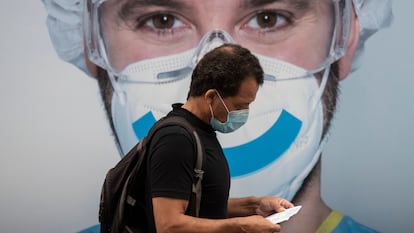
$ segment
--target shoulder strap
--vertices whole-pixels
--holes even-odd
[[[184,128],[193,136],[193,140],[196,144],[195,149],[196,149],[197,157],[195,167],[194,169],[195,175],[192,187],[192,192],[195,197],[195,213],[193,213],[195,217],[199,216],[200,205],[201,201],[202,187],[201,183],[203,178],[204,170],[203,172],[202,167],[204,156],[204,149],[198,134],[191,124],[184,118],[179,116],[167,116],[169,117],[164,117],[155,123],[148,134],[148,138],[152,138],[153,134],[159,129],[166,126],[178,125]]]

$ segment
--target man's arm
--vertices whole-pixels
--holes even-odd
[[[261,216],[257,215],[246,217],[238,217],[218,220],[214,219],[197,218],[190,216],[184,214],[188,204],[188,201],[179,199],[160,197],[152,198],[155,223],[158,233],[170,232],[191,233],[197,232],[200,233],[224,232],[229,233],[252,233],[275,232],[280,231],[280,225],[272,223]],[[255,200],[253,199],[247,198],[246,200]],[[237,200],[243,202],[242,199]]]
[[[231,217],[240,217],[253,215],[257,214],[256,211],[260,204],[260,198],[253,196],[249,197],[239,198],[230,198],[228,202],[228,216]]]

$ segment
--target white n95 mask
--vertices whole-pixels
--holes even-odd
[[[249,115],[249,120],[236,131],[224,134],[218,133],[218,137],[229,163],[230,171],[232,177],[231,196],[264,195],[277,195],[291,200],[318,159],[320,150],[323,127],[323,116],[322,105],[320,100],[328,77],[329,67],[325,70],[320,86],[314,76],[309,74],[303,69],[282,61],[257,55],[265,73],[265,79],[256,96],[256,100],[250,104]],[[175,55],[150,59],[129,65],[118,75],[123,76],[115,84],[115,92],[112,102],[112,115],[116,133],[118,137],[123,154],[129,151],[148,131],[155,121],[170,112],[172,103],[185,101],[190,83],[192,69],[196,61],[207,52],[206,47],[214,48],[225,42],[232,42],[231,38],[225,32],[215,31],[205,36],[198,48]]]
[[[267,79],[257,93],[255,101],[250,104],[250,112],[249,119],[245,125],[233,133],[227,134],[218,134],[218,138],[223,146],[229,165],[232,177],[231,195],[240,197],[254,194],[258,196],[269,195],[281,196],[289,200],[293,198],[307,176],[318,160],[322,146],[323,120],[323,109],[321,98],[328,77],[329,67],[324,73],[320,86],[314,76],[309,76],[301,78],[275,81]],[[266,74],[271,74],[277,77],[283,77],[285,72],[288,77],[295,76],[299,77],[306,75],[306,71],[287,63],[257,55]]]

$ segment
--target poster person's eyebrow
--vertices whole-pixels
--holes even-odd
[[[118,14],[120,18],[125,20],[129,18],[129,16],[140,15],[143,13],[145,8],[154,7],[162,7],[168,9],[179,11],[187,10],[192,8],[194,4],[198,4],[193,2],[189,3],[184,0],[125,0],[123,1],[119,1],[119,4],[123,4],[122,5],[119,10]],[[275,3],[279,3],[283,5],[288,8],[299,10],[307,10],[315,4],[315,1],[322,1],[320,0],[239,0],[239,7],[244,10],[248,10],[252,8],[258,8],[263,7],[267,5]],[[208,0],[199,0],[202,1],[210,1]]]
[[[285,4],[290,7],[297,9],[306,9],[316,0],[240,0],[240,7],[246,9],[254,7],[257,8],[269,4],[276,3],[280,3]],[[178,0],[127,0],[126,4],[130,7],[143,7],[156,6],[165,7],[178,10],[186,8],[190,8],[190,4],[186,3],[186,1]],[[321,1],[317,0],[315,1]]]
[[[279,3],[284,4],[289,7],[294,9],[301,10],[307,9],[313,4],[315,0],[241,0],[241,7],[246,9],[251,8],[256,8],[264,6],[270,4],[275,3]],[[321,0],[316,0],[319,1]]]
[[[187,5],[184,1],[178,0],[127,0],[126,4],[124,5],[129,5],[127,6],[135,8],[140,7],[147,7],[154,6],[167,7],[173,9],[182,9],[188,7],[188,3]]]
[[[125,0],[123,1],[119,1],[118,3],[114,3],[115,5],[119,4],[120,6],[118,12],[118,17],[124,21],[130,21],[130,20],[134,21],[134,18],[138,15],[143,15],[146,11],[146,9],[154,7],[160,7],[172,10],[181,11],[190,7],[185,1],[179,0]]]

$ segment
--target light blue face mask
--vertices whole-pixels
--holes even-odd
[[[239,110],[229,111],[222,98],[218,92],[217,93],[217,94],[223,104],[225,108],[228,113],[226,122],[221,122],[214,117],[214,114],[210,104],[210,107],[209,105],[212,116],[210,122],[211,126],[217,131],[221,132],[222,133],[228,133],[233,132],[238,129],[247,122],[249,111],[249,109],[245,109]]]

